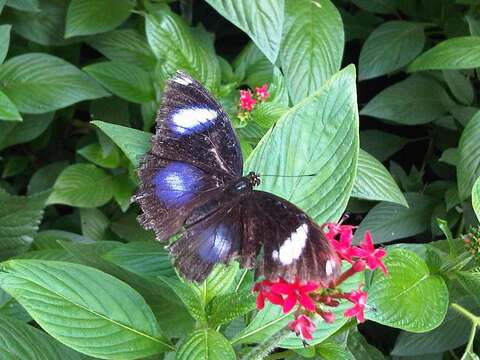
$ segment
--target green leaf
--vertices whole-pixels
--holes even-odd
[[[175,276],[175,272],[171,263],[170,257],[163,245],[158,242],[148,241],[138,241],[131,243],[122,245],[102,255],[103,258],[117,265],[141,276],[151,276],[149,277],[163,276],[170,277]]]
[[[236,292],[222,295],[215,297],[209,305],[207,311],[209,315],[208,319],[209,323],[212,328],[222,324],[228,323],[241,316],[255,309],[255,297],[250,289],[238,293]]]
[[[126,212],[129,207],[131,203],[131,199],[135,192],[138,185],[134,182],[129,174],[118,174],[113,179],[113,196],[115,200],[120,207],[123,212]]]
[[[351,195],[353,197],[369,200],[385,201],[407,206],[408,206],[406,200],[398,186],[386,168],[381,163],[368,153],[360,149],[357,166],[357,174]]]
[[[472,269],[468,271],[459,271],[455,273],[455,276],[461,285],[467,292],[473,296],[480,306],[480,268],[478,267]]]
[[[8,51],[10,40],[10,35],[11,25],[0,25],[0,65],[5,59]]]
[[[84,70],[114,94],[128,101],[139,103],[145,103],[155,100],[155,91],[153,87],[153,82],[150,74],[141,68],[135,65],[119,61],[111,61],[93,64],[85,67]]]
[[[12,7],[19,10],[32,12],[36,12],[40,11],[39,0],[7,0],[6,5],[10,7]]]
[[[69,165],[66,161],[62,161],[49,164],[43,167],[36,171],[30,179],[27,189],[27,194],[30,195],[36,194],[45,191],[49,190],[53,187],[55,182],[57,178],[63,170],[63,169]]]
[[[21,11],[12,9],[5,12],[5,16],[8,17],[8,22],[11,23],[15,32],[24,38],[42,45],[49,46],[67,45],[78,41],[78,39],[64,39],[65,20],[68,6],[68,2],[55,0],[39,0],[39,6],[42,11]]]
[[[178,360],[188,360],[192,359],[199,360],[235,360],[236,356],[234,350],[226,338],[223,335],[216,331],[211,329],[200,329],[188,335],[188,336],[181,344],[177,352],[175,359]]]
[[[286,0],[284,32],[281,50],[279,56],[281,66],[286,78],[287,86],[292,102],[296,104],[316,91],[336,72],[340,69],[344,46],[344,34],[342,20],[336,7],[328,0]]]
[[[444,320],[441,325],[429,332],[425,333],[419,333],[401,332],[397,338],[393,349],[390,355],[399,356],[417,356],[435,353],[440,353],[460,347],[467,342],[471,326],[470,321],[454,309],[449,308]],[[472,303],[471,298],[462,298],[462,306],[466,303],[472,307]]]
[[[289,110],[263,138],[246,162],[245,172],[253,171],[263,174],[295,175],[316,174],[315,176],[301,177],[264,177],[259,188],[271,192],[292,202],[305,211],[319,223],[338,219],[344,210],[352,188],[355,177],[358,149],[358,118],[355,87],[355,72],[352,65],[330,78],[319,91]]]
[[[474,185],[472,189],[472,205],[475,212],[478,220],[480,221],[480,177],[479,177],[474,184]]]
[[[91,208],[100,206],[108,202],[112,197],[112,177],[102,169],[90,164],[74,164],[64,169],[54,184],[53,191],[49,197],[47,203],[50,204],[63,204],[73,206]]]
[[[407,79],[390,86],[382,91],[369,101],[367,105],[361,110],[359,114],[389,120],[402,125],[414,125],[427,123],[434,120],[448,111],[444,103],[448,96],[445,91],[437,82],[432,79],[419,76],[412,76]]]
[[[399,151],[407,144],[411,141],[406,138],[395,135],[391,133],[373,129],[370,130],[365,130],[360,132],[360,140],[361,148],[367,152],[372,155],[378,160],[382,162],[386,160],[394,154]]]
[[[464,69],[476,68],[480,66],[480,37],[474,36],[467,37],[457,37],[444,40],[418,57],[408,68],[409,72],[428,70]]]
[[[128,213],[122,217],[115,220],[112,224],[111,228],[114,233],[122,239],[129,242],[155,241],[155,236],[152,230],[147,231],[137,222],[137,213]]]
[[[12,155],[5,162],[5,163],[2,174],[2,178],[6,179],[6,178],[21,174],[28,168],[30,162],[28,157],[24,156]]]
[[[90,209],[80,209],[80,216],[82,233],[84,236],[97,241],[106,240],[107,236],[106,232],[110,225],[108,217],[99,210],[95,208]]]
[[[3,263],[0,275],[0,285],[23,305],[35,321],[53,337],[70,347],[84,354],[105,359],[118,359],[119,353],[123,359],[135,359],[160,353],[172,347],[161,334],[153,313],[140,295],[128,285],[110,275],[86,266],[64,262],[33,260],[11,260]]]
[[[365,338],[360,332],[356,331],[351,331],[348,336],[347,343],[347,347],[354,360],[366,360],[364,359],[373,360],[384,360],[386,356],[375,347],[369,344]],[[347,359],[350,360],[350,358]]]
[[[150,142],[152,134],[134,129],[118,125],[116,125],[100,121],[92,121],[91,123],[99,128],[122,150],[136,168],[139,164],[140,157],[146,153],[150,149],[151,145]]]
[[[0,66],[0,88],[12,101],[20,112],[31,113],[43,113],[62,108],[80,101],[102,97],[109,95],[99,85],[76,67],[57,57],[43,53],[30,53],[17,56],[10,59]]]
[[[459,152],[457,148],[449,148],[445,150],[444,150],[441,156],[438,161],[440,161],[449,164],[453,166],[457,166],[459,161],[459,156],[460,156]]]
[[[10,295],[0,288],[0,315],[5,316],[11,319],[16,319],[26,323],[32,321],[32,319],[23,307]]]
[[[105,155],[99,143],[94,143],[85,146],[76,151],[85,158],[95,164],[107,168],[111,168],[111,169],[115,168],[119,166],[120,159],[118,150],[115,148],[107,155]]]
[[[388,252],[384,262],[389,272],[388,277],[379,271],[374,273],[371,285],[368,290],[368,304],[373,307],[376,311],[366,311],[366,317],[370,320],[389,326],[412,332],[424,332],[434,329],[442,323],[448,308],[449,299],[447,286],[441,276],[431,274],[427,265],[419,256],[412,252],[400,249],[396,249]]]
[[[226,293],[230,290],[234,283],[239,266],[238,262],[233,262],[227,265],[221,264],[217,264],[204,282],[198,285],[194,283],[190,285],[200,296],[205,306],[215,297]]]
[[[81,355],[58,342],[44,332],[34,327],[2,315],[0,315],[0,347],[2,354],[2,358],[6,360],[24,359],[55,360],[62,360],[66,359],[73,360],[82,360]]]
[[[43,215],[43,209],[45,205],[45,196],[34,196],[30,197],[16,196],[11,196],[0,191],[0,261],[10,257],[24,252],[29,248]]]
[[[394,13],[395,9],[395,0],[352,0],[353,3],[360,8],[369,12],[384,14]]]
[[[112,30],[126,20],[129,16],[131,11],[135,5],[135,1],[131,0],[72,0],[68,8],[65,33],[65,38],[81,35],[88,35],[100,33]]]
[[[409,208],[402,205],[384,202],[380,203],[371,209],[361,223],[355,234],[354,239],[356,243],[360,242],[364,237],[365,231],[369,230],[372,234],[374,243],[382,243],[415,235],[421,233],[429,228],[431,216],[435,200],[425,195],[414,193],[406,193],[405,197],[408,203]]]
[[[5,93],[0,90],[0,120],[17,121],[21,121],[22,117],[13,103],[5,94]]]
[[[454,97],[460,102],[465,105],[471,105],[474,99],[474,91],[473,87],[469,78],[458,71],[452,70],[445,70],[441,73],[443,73],[444,78],[448,85]]]
[[[220,80],[220,67],[217,58],[196,42],[184,20],[169,10],[163,8],[152,14],[146,14],[145,29],[148,42],[153,52],[164,68],[167,75],[172,75],[178,70],[185,70],[193,77],[203,84],[210,90],[214,90],[219,86]]]
[[[468,198],[471,194],[473,186],[478,177],[480,177],[480,148],[478,140],[480,136],[480,112],[477,112],[474,116],[468,123],[461,135],[458,148],[459,152],[459,162],[457,168],[457,177],[459,193],[460,198],[462,201]]]
[[[120,61],[139,66],[145,69],[153,69],[156,63],[156,59],[145,38],[145,37],[135,30],[133,29],[121,29],[87,38],[87,43],[112,61]]]
[[[266,0],[258,2],[252,2],[248,0],[205,0],[224,17],[245,32],[272,63],[275,63],[279,51],[284,17],[284,0]]]
[[[402,21],[389,21],[381,25],[371,33],[365,42],[360,52],[359,65],[359,80],[371,79],[392,72],[401,68],[411,62],[423,49],[425,42],[424,25],[417,23]]]
[[[43,114],[30,114],[24,115],[24,118],[22,122],[0,122],[0,150],[15,145],[28,142],[40,136],[48,127],[54,119],[54,113],[45,113]]]

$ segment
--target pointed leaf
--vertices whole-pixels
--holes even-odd
[[[360,149],[357,167],[357,174],[351,196],[363,199],[370,200],[385,201],[407,206],[408,205],[404,196],[393,178],[385,167],[381,163],[368,153]]]
[[[74,36],[95,34],[112,30],[127,19],[135,5],[135,1],[131,0],[72,0],[68,8],[65,35],[66,38]]]
[[[480,221],[480,177],[479,177],[474,184],[472,191],[472,205],[476,214],[478,220]]]
[[[111,92],[116,95],[128,101],[139,103],[145,103],[155,100],[155,91],[153,87],[153,82],[150,74],[141,68],[135,65],[119,61],[104,62],[97,63],[87,66],[83,69]]]
[[[474,99],[474,89],[470,80],[467,76],[464,76],[461,72],[453,70],[444,70],[442,73],[452,93],[456,99],[460,102],[465,105],[471,105]]]
[[[457,37],[445,40],[441,42],[421,55],[408,67],[408,71],[412,72],[416,71],[431,70],[462,69],[466,69],[475,68],[480,66],[480,37],[476,36],[472,36],[468,37]]]
[[[48,204],[63,204],[73,206],[91,208],[100,206],[108,202],[112,197],[112,177],[102,169],[90,164],[75,164],[64,169],[56,181],[52,192],[47,201]]]
[[[381,25],[371,33],[365,42],[361,50],[359,61],[359,80],[364,80],[384,75],[393,71],[397,70],[406,65],[416,57],[423,49],[425,41],[425,36],[422,24],[404,21],[390,21]]]
[[[376,310],[366,312],[366,317],[371,320],[388,326],[398,328],[412,332],[425,332],[433,329],[442,323],[448,308],[449,299],[447,286],[441,276],[431,274],[427,265],[419,256],[412,252],[400,249],[396,249],[388,252],[384,262],[389,271],[388,277],[378,270],[374,273],[371,285],[368,290],[368,304]]]
[[[257,46],[265,55],[269,59],[271,63],[275,63],[279,51],[284,17],[284,0],[265,0],[258,2],[252,2],[248,0],[207,0],[208,3],[217,10],[220,14],[249,35],[249,36]]]
[[[181,343],[176,355],[176,360],[188,360],[192,359],[201,360],[235,360],[236,356],[234,350],[226,338],[223,335],[216,331],[211,329],[201,329],[189,334],[187,338]]]
[[[43,113],[68,106],[74,103],[89,99],[93,99],[109,95],[87,75],[62,59],[43,53],[30,53],[17,56],[10,59],[0,66],[0,88],[12,101],[20,112],[31,113]]]
[[[0,90],[0,120],[18,121],[22,121],[22,117],[13,103],[5,94],[5,93]]]
[[[10,35],[11,25],[0,25],[0,64],[2,64],[6,57],[8,51],[10,40]]]
[[[254,171],[261,174],[300,175],[315,174],[315,176],[299,177],[264,177],[260,189],[272,192],[296,204],[320,223],[339,219],[344,210],[354,182],[358,152],[358,117],[356,99],[354,68],[350,66],[335,75],[317,92],[285,113],[273,129],[266,134],[246,162],[245,171]]]
[[[126,284],[110,275],[86,266],[63,262],[35,260],[12,260],[2,264],[2,272],[0,272],[0,286],[12,295],[22,304],[37,323],[56,339],[76,350],[88,355],[105,359],[118,359],[119,353],[123,359],[135,359],[160,353],[172,347],[162,336],[152,311],[137,292]]]
[[[480,177],[480,145],[478,140],[480,136],[480,112],[478,112],[468,123],[461,135],[458,148],[459,152],[459,160],[457,168],[457,177],[459,193],[460,198],[462,201],[466,199],[471,195],[473,186],[478,177]]]
[[[140,158],[149,150],[151,146],[150,142],[152,134],[131,128],[99,121],[92,121],[92,124],[99,128],[122,150],[135,167],[138,166]]]
[[[281,50],[279,56],[282,69],[285,75],[290,96],[294,105],[318,90],[332,75],[340,69],[344,46],[344,34],[342,20],[338,11],[329,0],[285,0],[285,16],[284,33]]]

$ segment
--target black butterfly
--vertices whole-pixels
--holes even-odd
[[[155,231],[157,240],[164,241],[183,229],[183,235],[170,248],[176,267],[183,276],[190,280],[201,281],[207,277],[216,263],[226,263],[235,258],[239,260],[242,267],[255,267],[257,254],[263,249],[263,260],[256,266],[257,273],[272,281],[280,277],[289,280],[312,280],[327,284],[340,273],[340,263],[336,254],[318,226],[305,213],[289,202],[270,193],[252,189],[260,183],[259,176],[252,172],[242,178],[243,161],[238,139],[225,112],[203,86],[184,72],[178,72],[168,81],[157,117],[156,133],[152,141],[152,149],[145,157],[139,169],[140,187],[135,199],[144,211],[139,220],[144,227]]]

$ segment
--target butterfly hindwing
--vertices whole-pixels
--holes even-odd
[[[264,275],[266,279],[275,280],[281,277],[287,280],[301,279],[305,281],[310,280],[326,284],[338,276],[340,272],[340,262],[332,247],[317,224],[302,211],[286,200],[266,192],[253,190],[244,202],[243,222],[248,225],[244,228],[243,239],[255,239],[263,243],[263,260],[258,264],[257,269],[258,274]],[[249,256],[246,250],[244,255]],[[255,245],[250,248],[250,253]]]

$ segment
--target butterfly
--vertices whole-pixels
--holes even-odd
[[[176,269],[187,279],[199,282],[205,279],[217,263],[228,263],[236,258],[244,268],[256,268],[256,273],[271,281],[281,278],[291,281],[298,279],[328,284],[340,274],[340,262],[335,252],[319,226],[306,214],[290,202],[273,194],[253,189],[260,184],[260,176],[252,172],[243,177],[243,159],[238,139],[227,115],[220,105],[201,84],[184,72],[179,71],[167,83],[156,119],[156,132],[152,139],[152,147],[141,162],[138,172],[140,182],[138,191],[134,198],[143,211],[138,220],[147,229],[153,229],[157,240],[166,241],[178,232],[182,236],[169,247]],[[258,254],[263,254],[263,259],[257,261]]]

